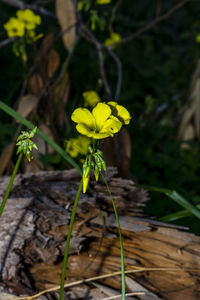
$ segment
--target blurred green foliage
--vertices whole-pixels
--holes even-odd
[[[190,140],[190,149],[185,150],[180,147],[181,143],[176,140],[177,128],[180,119],[179,114],[180,110],[186,102],[191,78],[200,56],[200,44],[195,43],[195,37],[200,31],[200,1],[191,1],[177,11],[164,21],[160,22],[141,35],[129,42],[115,48],[115,52],[122,62],[122,87],[119,99],[120,103],[126,106],[133,116],[131,124],[128,129],[132,139],[132,154],[131,171],[141,184],[163,187],[175,190],[196,205],[200,202],[200,173],[199,142]],[[96,89],[103,100],[107,100],[101,84],[96,49],[85,40],[81,38],[74,52],[69,65],[69,72],[71,81],[69,98],[66,109],[67,115],[70,116],[75,107],[83,104],[82,93],[87,90]],[[179,2],[174,0],[162,1],[143,0],[139,1],[126,0],[121,2],[113,25],[114,31],[125,37],[133,33],[153,20],[159,12],[159,3],[161,4],[160,16]],[[1,55],[0,94],[2,100],[13,107],[19,95],[25,70],[18,59],[12,53],[12,45],[0,49]],[[181,210],[179,206],[162,195],[153,193],[146,209],[148,213],[160,217]],[[1,128],[0,151],[8,144],[14,133],[14,125],[10,125],[10,118],[0,111]],[[106,24],[104,32],[96,25],[95,34],[101,43],[109,36],[108,25],[112,6],[98,7],[98,16],[104,16]],[[106,74],[113,93],[116,87],[117,71],[115,62],[108,54],[104,52]],[[57,21],[43,16],[42,30],[45,34],[57,31],[59,27]],[[199,220],[189,217],[176,222],[190,227],[193,231],[200,234]],[[0,2],[1,19],[3,24],[16,10]],[[41,159],[48,167],[51,162],[56,167],[63,168],[57,155],[50,155]],[[66,51],[61,40],[57,40],[55,46],[63,61],[66,57]],[[69,136],[69,132],[61,130],[58,135],[63,142]],[[32,58],[28,61],[27,70],[31,67],[34,57],[34,51],[29,49]],[[0,32],[1,41],[7,37],[1,25]],[[51,3],[47,8],[53,12],[54,8]],[[85,12],[84,18],[88,17],[90,12]]]
[[[148,121],[142,129],[137,123],[135,126],[131,125],[133,131],[132,156],[132,171],[136,176],[140,184],[144,184],[178,191],[182,195],[189,201],[194,204],[200,203],[200,170],[199,147],[199,143],[192,141],[187,143],[192,147],[189,149],[181,149],[181,144],[175,140],[175,133],[173,129],[168,126],[164,126],[160,125],[156,122]],[[181,207],[164,195],[158,194],[152,191],[151,196],[152,200],[147,203],[146,212],[158,217],[164,216],[177,211],[181,210]],[[176,221],[176,223],[185,225],[190,227],[192,231],[200,234],[199,221],[192,217],[190,218]]]

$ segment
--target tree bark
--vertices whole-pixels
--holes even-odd
[[[1,274],[0,293],[10,293],[17,296],[32,295],[38,291],[52,287],[60,283],[61,268],[68,226],[74,201],[80,178],[75,170],[62,171],[40,172],[33,174],[18,175],[0,221],[0,270]],[[148,197],[146,191],[135,188],[131,180],[122,179],[116,176],[116,169],[110,167],[106,176],[117,207],[123,236],[125,255],[125,269],[135,271],[126,275],[126,292],[142,292],[142,295],[130,296],[126,299],[167,299],[174,300],[187,299],[199,299],[200,293],[200,238],[194,235],[183,231],[177,226],[157,222],[151,219],[144,218],[143,208]],[[115,219],[111,202],[103,182],[92,181],[87,194],[82,194],[79,201],[70,247],[70,255],[67,270],[67,282],[120,271],[120,248],[117,225]],[[66,289],[65,299],[103,299],[120,293],[120,276],[113,276]],[[9,181],[9,177],[0,177],[0,197],[2,197]],[[39,299],[58,299],[58,291],[43,295]]]

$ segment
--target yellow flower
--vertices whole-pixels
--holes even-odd
[[[84,99],[84,105],[87,106],[93,107],[96,106],[97,103],[100,102],[100,98],[98,94],[94,91],[90,90],[92,91],[87,91],[82,94]]]
[[[81,11],[82,10],[84,5],[83,6],[83,2],[79,1],[78,4],[78,10]]]
[[[101,103],[99,103],[93,108],[92,113],[87,109],[85,108],[79,108],[74,110],[72,114],[71,118],[74,122],[78,123],[76,126],[77,131],[82,134],[95,139],[100,139],[105,138],[110,136],[112,137],[114,133],[117,133],[121,128],[122,124],[119,120],[119,119],[112,115],[111,114],[112,112],[110,108],[107,104]]]
[[[74,158],[78,156],[79,154],[86,155],[88,151],[88,147],[91,143],[91,139],[85,136],[78,136],[78,138],[72,138],[67,141],[66,145],[66,149],[65,149],[67,153],[69,153],[70,156]]]
[[[66,148],[65,150],[70,156],[74,158],[78,156],[79,154],[79,148],[77,146],[77,139],[73,138],[75,139],[72,138],[68,140],[66,144]]]
[[[41,17],[38,15],[34,14],[34,12],[32,10],[28,9],[24,10],[18,10],[16,14],[20,21],[22,21],[24,24],[26,29],[28,30],[32,30],[36,28],[36,26],[41,24]]]
[[[117,33],[112,32],[110,36],[110,38],[107,38],[104,43],[105,46],[110,46],[116,43],[120,42],[121,38],[121,36]]]
[[[200,34],[197,34],[195,39],[197,43],[200,43]]]
[[[24,23],[19,20],[20,19],[15,18],[11,17],[13,18],[10,18],[8,22],[5,24],[4,25],[5,30],[7,31],[8,37],[14,37],[16,36],[21,37],[23,36],[25,32],[25,28]]]
[[[100,5],[108,4],[112,1],[110,0],[96,0],[96,3]]]
[[[119,105],[115,102],[113,101],[111,101],[107,103],[110,107],[112,111],[112,114],[119,119],[122,123],[123,124],[128,125],[130,122],[131,117],[129,112],[128,111],[124,106],[120,105]]]

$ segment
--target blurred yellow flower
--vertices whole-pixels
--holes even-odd
[[[17,36],[20,37],[24,36],[25,30],[25,26],[23,22],[16,18],[12,17],[13,18],[10,18],[8,22],[4,24],[4,27],[7,32],[8,36],[9,37],[13,37]]]
[[[128,125],[130,122],[131,117],[129,112],[128,111],[124,106],[120,105],[119,105],[115,102],[113,101],[111,101],[107,103],[110,107],[112,111],[112,114],[119,119],[122,123],[123,124]]]
[[[77,137],[79,138],[73,138],[69,139],[66,143],[66,147],[65,150],[70,156],[74,158],[78,156],[79,154],[84,155],[86,155],[88,151],[88,148],[91,143],[91,139],[85,136],[81,136],[81,135]]]
[[[19,20],[21,20],[24,24],[26,29],[28,30],[32,30],[36,28],[36,26],[41,24],[41,18],[40,16],[35,14],[32,10],[28,9],[24,10],[18,10],[16,14]]]
[[[79,1],[78,4],[78,9],[80,12],[83,8],[83,2]]]
[[[195,39],[197,43],[200,43],[200,34],[197,34]]]
[[[99,103],[93,108],[92,113],[87,109],[85,108],[78,108],[73,111],[71,118],[74,122],[78,123],[76,126],[77,131],[82,134],[95,139],[100,139],[105,138],[110,136],[112,137],[114,133],[117,133],[121,128],[122,124],[119,120],[119,119],[112,115],[112,112],[110,107],[106,104],[102,103]]]
[[[100,5],[108,4],[112,1],[110,0],[96,0],[96,3]]]
[[[87,106],[93,107],[96,106],[97,103],[100,102],[100,98],[98,94],[97,95],[96,91],[90,90],[92,91],[87,91],[82,94],[84,99],[84,105]]]
[[[105,46],[110,46],[116,43],[120,42],[121,38],[121,36],[117,33],[112,32],[110,36],[110,38],[107,38],[104,43]]]

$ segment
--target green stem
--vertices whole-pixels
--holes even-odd
[[[16,164],[10,179],[7,189],[2,202],[0,208],[0,216],[2,215],[6,202],[11,190],[13,183],[14,180],[19,167],[21,161],[23,156],[23,155],[22,151],[18,157]]]
[[[106,179],[103,175],[101,172],[101,174],[102,178],[106,186],[111,199],[115,215],[116,221],[117,221],[119,236],[120,240],[121,256],[121,274],[122,290],[121,288],[122,298],[120,299],[125,300],[125,293],[126,295],[125,286],[125,273],[124,258],[124,254],[123,243],[121,231],[120,227],[119,218],[117,212],[117,211],[112,194],[109,187]]]
[[[76,210],[81,192],[82,188],[83,181],[81,179],[78,190],[76,196],[73,208],[72,213],[68,230],[68,232],[65,249],[63,261],[61,278],[60,291],[59,300],[63,300],[64,290],[64,284],[65,280],[67,263],[68,259],[69,248],[71,236],[73,226],[76,212]]]

